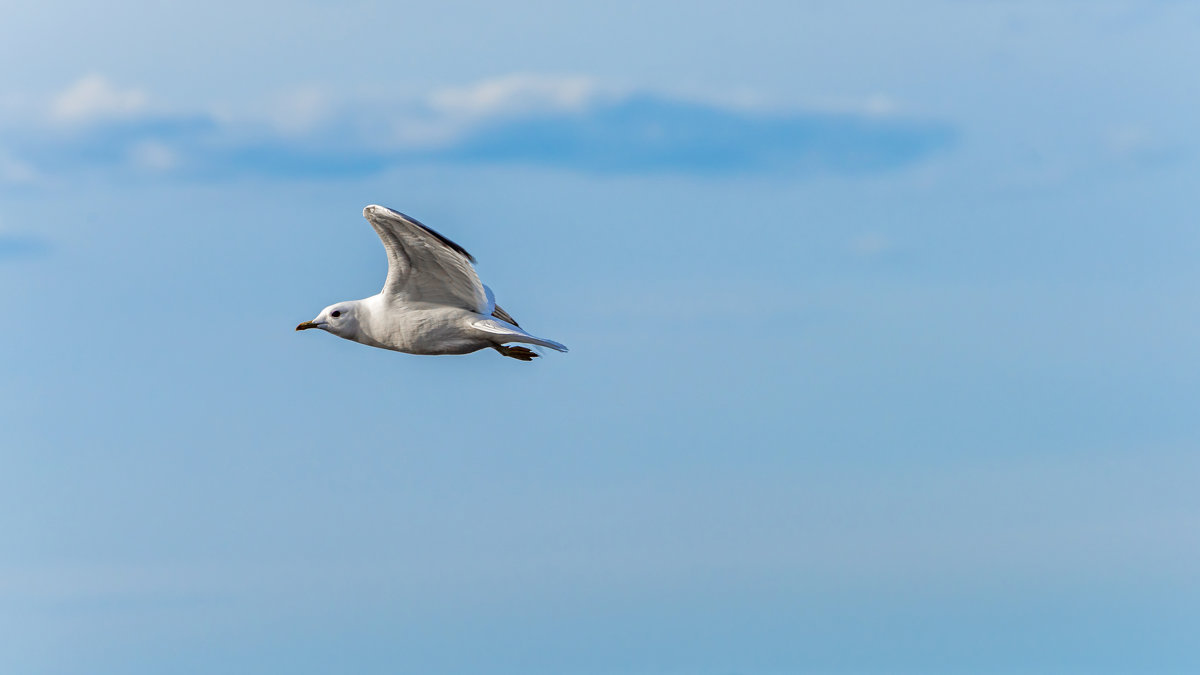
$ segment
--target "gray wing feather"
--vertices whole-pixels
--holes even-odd
[[[364,209],[364,215],[378,234],[387,252],[389,268],[382,293],[401,302],[424,302],[454,306],[479,312],[486,309],[488,303],[484,288],[471,264],[475,260],[465,249],[420,222],[401,213],[381,206],[371,205]]]

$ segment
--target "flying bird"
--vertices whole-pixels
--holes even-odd
[[[318,328],[340,337],[378,348],[423,355],[466,354],[490,347],[505,356],[529,362],[539,354],[525,347],[510,346],[506,343],[527,343],[566,352],[567,348],[558,342],[534,336],[521,329],[514,318],[497,305],[492,290],[481,282],[472,265],[476,260],[462,247],[411,217],[386,207],[369,204],[362,213],[381,238],[388,260],[388,273],[381,292],[365,299],[340,302],[325,308],[315,319],[298,324],[296,331]]]

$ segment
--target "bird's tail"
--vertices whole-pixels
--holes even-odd
[[[511,324],[493,319],[486,319],[472,323],[474,327],[482,331],[498,336],[501,342],[517,342],[537,345],[563,352],[567,352],[568,348],[560,343],[547,339],[534,336]]]
[[[525,334],[520,337],[514,337],[511,341],[532,344],[553,349],[560,352],[569,352],[568,348],[560,343],[547,339]]]

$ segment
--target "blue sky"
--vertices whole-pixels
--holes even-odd
[[[0,27],[0,73],[0,294],[8,316],[0,340],[0,672],[57,675],[196,673],[780,674],[785,673],[1193,673],[1200,667],[1198,454],[1200,237],[1195,204],[1200,9],[1181,2],[923,2],[578,5],[219,3],[167,8],[63,2],[6,8]],[[523,326],[572,347],[528,365],[485,353],[454,358],[405,356],[291,329],[330,303],[376,293],[386,270],[382,250],[360,209],[381,202],[421,218],[474,253],[482,277]]]

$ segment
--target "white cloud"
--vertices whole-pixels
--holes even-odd
[[[302,135],[311,131],[330,118],[334,111],[334,99],[324,90],[315,86],[306,86],[289,91],[277,97],[270,102],[269,113],[272,124],[279,131],[287,135]]]
[[[117,86],[98,74],[83,77],[51,99],[36,99],[29,113],[40,112],[42,119],[25,121],[36,132],[12,147],[36,166],[118,164],[127,169],[168,173],[184,164],[195,171],[236,161],[251,170],[293,175],[372,172],[398,162],[437,161],[536,163],[596,171],[695,171],[707,173],[750,169],[853,172],[876,171],[911,163],[951,142],[953,133],[943,124],[903,120],[862,120],[889,113],[896,105],[884,96],[850,106],[858,111],[838,113],[791,106],[774,106],[749,91],[716,91],[710,95],[614,86],[580,76],[512,74],[423,94],[385,89],[342,91],[321,86],[298,87],[219,108],[180,110],[156,103],[141,89]],[[32,167],[0,154],[0,180],[16,182],[33,178]]]
[[[893,98],[881,93],[877,93],[867,98],[862,105],[862,109],[865,114],[876,116],[886,116],[896,114],[899,109],[899,104]]]
[[[818,112],[841,114],[859,115],[876,118],[884,118],[895,117],[909,111],[899,100],[883,92],[878,92],[862,97],[820,97],[807,102],[798,107],[802,109]]]
[[[167,171],[176,167],[179,163],[179,159],[176,153],[167,145],[157,141],[144,141],[136,144],[130,150],[129,156],[134,165],[140,168],[153,171]]]
[[[534,112],[543,110],[558,111],[573,111],[582,110],[607,94],[592,80],[585,77],[561,77],[525,74],[513,74],[479,82],[465,87],[443,88],[432,93],[429,99],[431,107],[445,113],[473,116],[486,116]]]
[[[1107,130],[1103,140],[1109,154],[1119,160],[1137,163],[1159,163],[1176,159],[1183,154],[1183,149],[1172,145],[1145,127],[1138,125],[1124,125]]]
[[[516,73],[483,80],[468,85],[439,88],[416,101],[392,102],[394,109],[388,138],[402,147],[410,149],[431,149],[454,143],[481,122],[491,118],[519,116],[546,112],[557,113],[582,112],[599,103],[620,98],[620,91],[611,87],[603,87],[590,78],[579,76],[557,76]]]
[[[709,89],[693,88],[674,88],[657,92],[661,96],[679,101],[703,104],[727,110],[751,113],[760,112],[782,114],[801,112],[863,116],[877,118],[887,118],[896,117],[909,111],[897,98],[879,91],[862,97],[826,96],[791,99],[770,96],[758,90],[744,87]]]
[[[70,123],[85,123],[96,120],[132,117],[147,110],[148,98],[143,91],[136,89],[119,89],[102,76],[93,74],[80,79],[54,98],[50,108],[52,118],[59,122]]]

